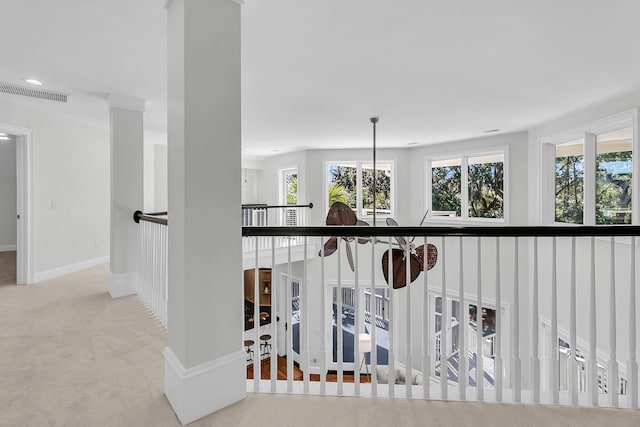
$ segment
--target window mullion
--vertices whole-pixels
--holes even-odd
[[[468,208],[468,195],[469,191],[468,172],[468,156],[462,156],[461,161],[461,210],[461,218],[465,219],[469,219]]]
[[[633,131],[633,138],[632,145],[633,149],[632,154],[632,185],[634,189],[640,188],[640,163],[637,155],[640,154],[639,129],[639,123],[638,110],[635,110],[632,123]],[[637,193],[631,195],[632,198],[632,224],[636,225],[640,224],[640,198]]]
[[[358,217],[366,217],[365,212],[363,204],[363,199],[362,195],[363,191],[363,185],[362,162],[358,161],[356,164],[357,171],[356,175],[356,199],[357,213]]]
[[[584,137],[584,213],[584,225],[595,225],[596,213],[596,153],[595,134],[591,133],[586,133]]]

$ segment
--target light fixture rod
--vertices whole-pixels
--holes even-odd
[[[370,120],[373,125],[373,226],[376,227],[376,125],[379,119],[378,117],[371,117]]]

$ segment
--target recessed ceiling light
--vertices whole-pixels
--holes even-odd
[[[490,130],[485,130],[484,133],[493,133],[498,132],[501,130],[499,129],[488,129]]]
[[[410,146],[414,145],[418,145],[418,142],[410,142],[406,144]]]
[[[35,79],[29,78],[23,78],[23,80],[27,83],[32,85],[39,86],[43,85],[43,83]]]
[[[277,149],[272,149],[271,152],[278,152],[281,150]]]
[[[250,152],[251,150],[251,148],[245,148],[246,153],[247,152]]]
[[[0,140],[10,140],[10,137],[6,136],[0,136]]]

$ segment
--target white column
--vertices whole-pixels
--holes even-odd
[[[232,0],[172,0],[167,3],[168,17],[168,160],[169,270],[168,327],[169,343],[163,354],[165,358],[165,394],[181,422],[187,424],[246,397],[246,362],[243,348],[242,291],[241,203],[240,50],[240,4]]]
[[[108,291],[112,298],[135,294],[137,287],[137,264],[139,237],[138,225],[133,220],[133,213],[143,208],[143,114],[145,106],[144,100],[112,93],[109,97],[110,122],[110,264],[108,279]]]

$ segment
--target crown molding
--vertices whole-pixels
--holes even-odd
[[[165,5],[165,9],[168,9],[175,0],[166,0]],[[230,0],[233,2],[238,4],[242,6],[245,4],[245,0]]]
[[[145,100],[143,99],[120,94],[110,94],[108,98],[109,110],[116,108],[131,110],[141,112],[145,112]]]

